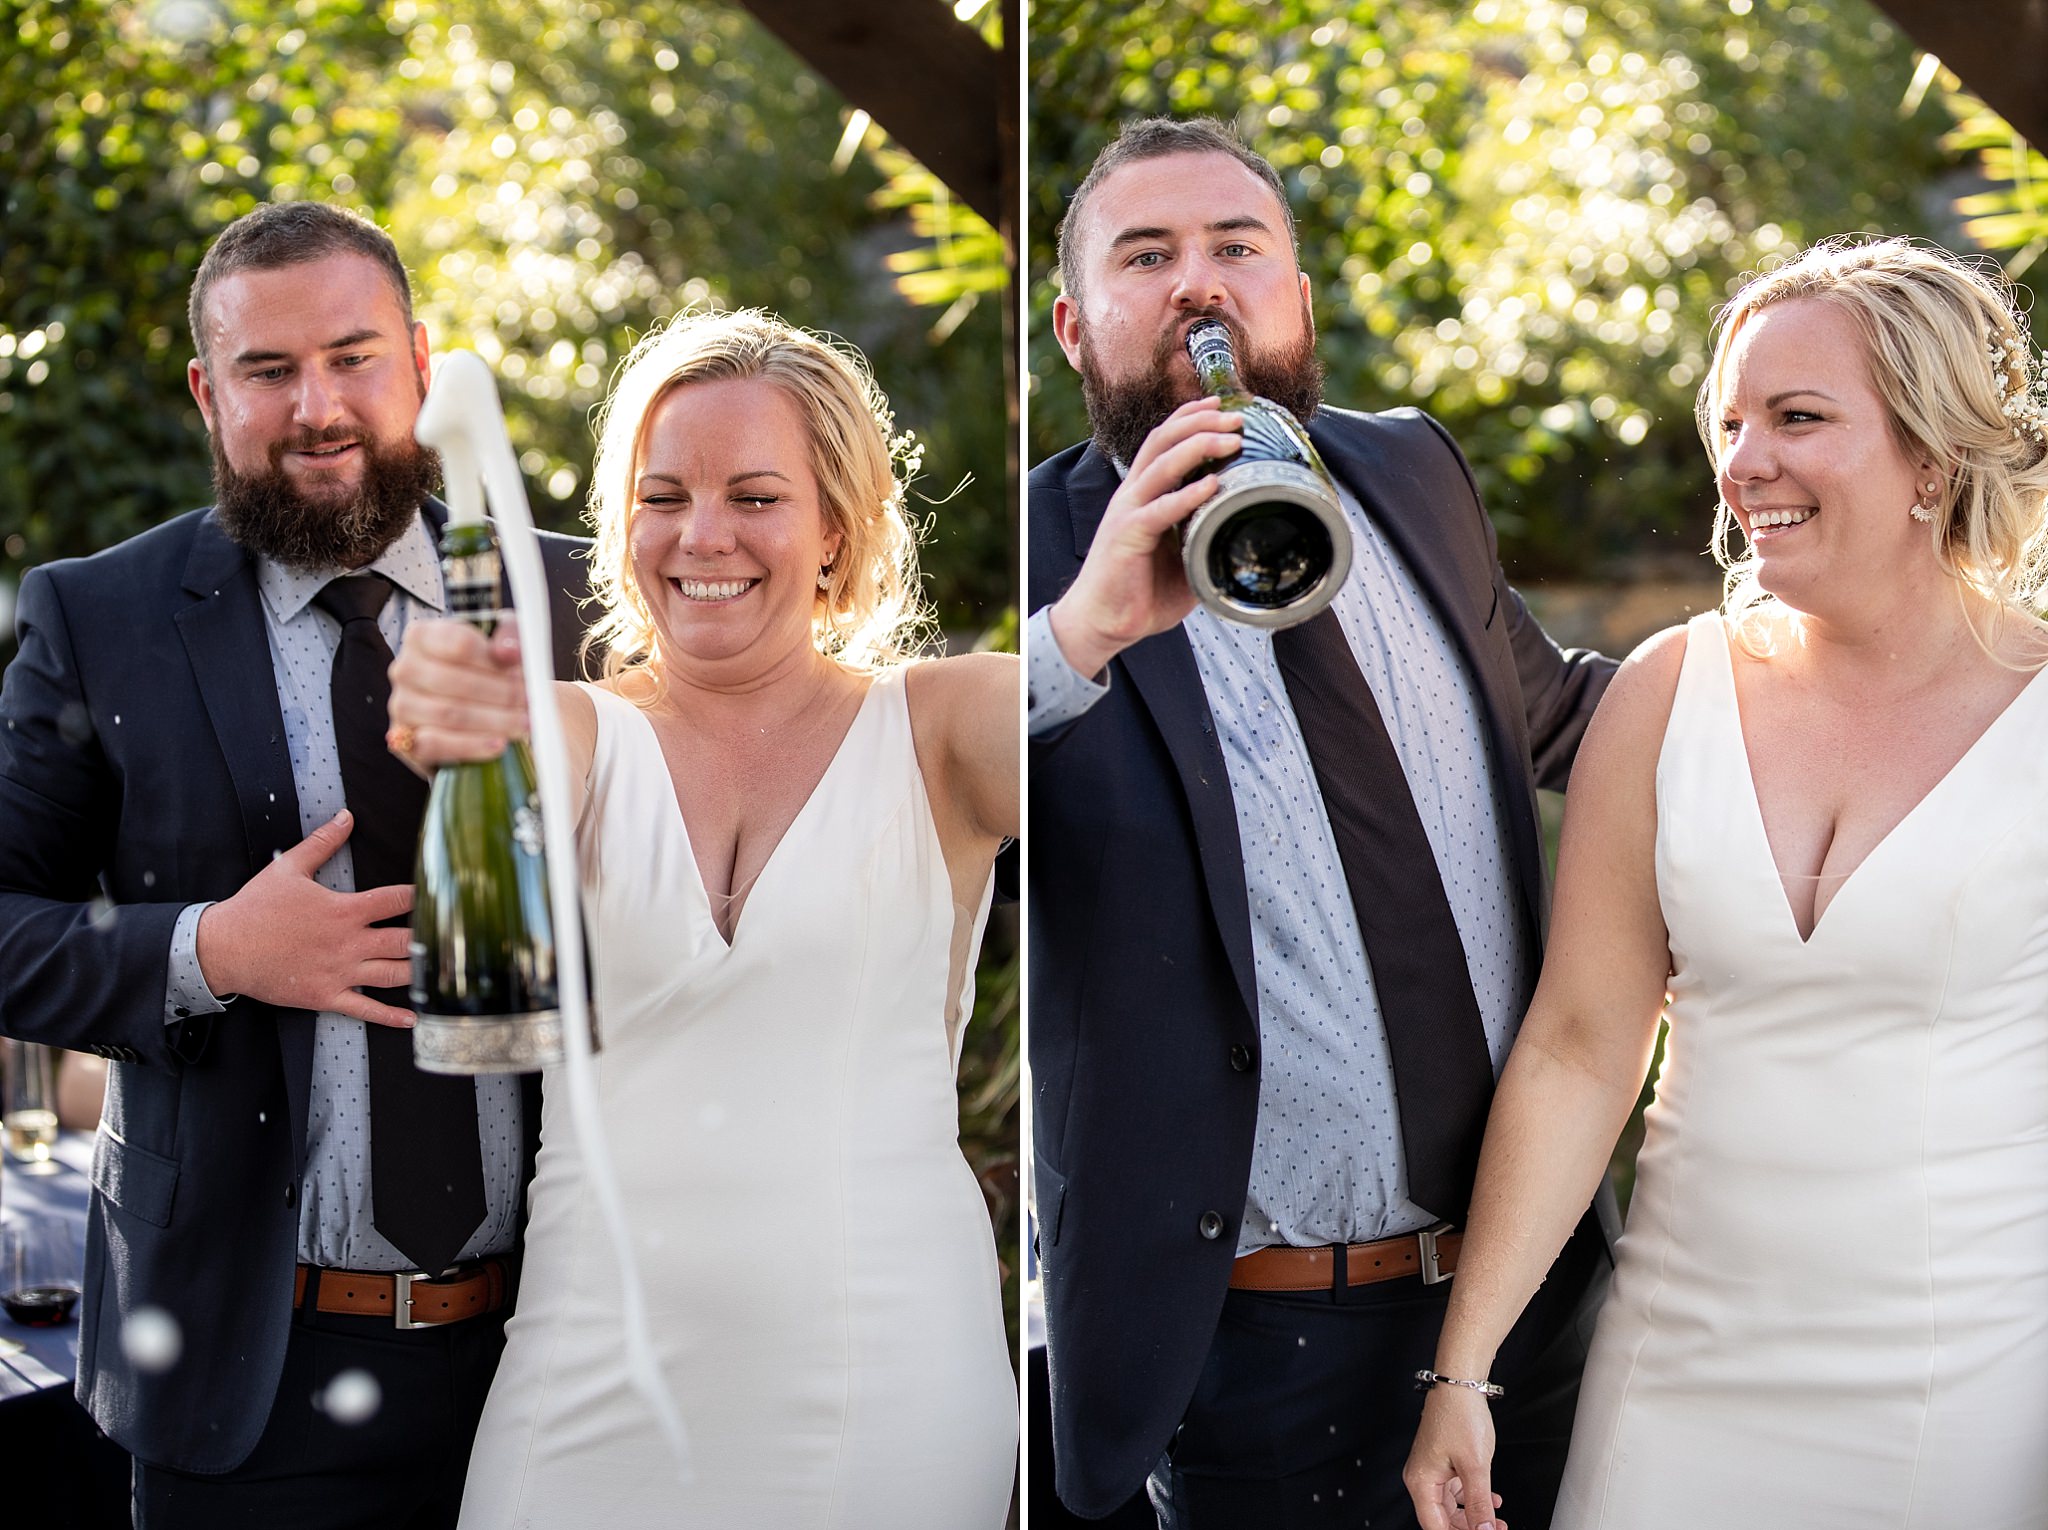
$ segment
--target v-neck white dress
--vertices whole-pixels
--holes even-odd
[[[1774,866],[1748,767],[1724,623],[1711,613],[1693,620],[1657,773],[1657,881],[1674,961],[1667,1047],[1610,1298],[1599,1319],[1554,1525],[1560,1530],[1725,1530],[1735,1526],[1879,1530],[2035,1530],[2048,1521],[2048,672],[2035,677],[1951,770],[1844,882],[1807,940],[1800,939]]]
[[[948,991],[956,906],[913,745],[901,670],[875,680],[828,770],[752,886],[729,947],[716,928],[658,740],[644,715],[611,693],[589,686],[598,721],[590,806],[579,834],[603,1048],[596,1060],[609,1143],[637,1245],[657,1352],[690,1434],[696,1480],[685,1484],[623,1370],[619,1277],[586,1178],[565,1091],[549,1076],[518,1305],[470,1464],[461,1524],[480,1530],[662,1527],[998,1530],[1011,1494],[1018,1409],[989,1215],[957,1142],[956,1049],[948,1050],[946,1015],[971,1008],[971,992]],[[979,935],[989,902],[957,913]]]

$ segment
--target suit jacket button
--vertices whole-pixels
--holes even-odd
[[[1243,1044],[1237,1044],[1231,1048],[1229,1057],[1231,1068],[1241,1073],[1251,1070],[1253,1059],[1251,1049]]]
[[[1198,1231],[1204,1239],[1213,1241],[1221,1236],[1225,1228],[1224,1217],[1213,1211],[1207,1211],[1202,1214],[1198,1222]]]
[[[296,1184],[287,1184],[284,1196],[284,1202],[288,1209],[295,1207],[297,1197],[296,1193],[297,1189]]]

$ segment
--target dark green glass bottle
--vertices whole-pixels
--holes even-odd
[[[1216,493],[1182,523],[1182,556],[1189,583],[1203,604],[1227,619],[1268,628],[1286,627],[1308,619],[1331,603],[1352,562],[1350,529],[1333,481],[1303,426],[1282,406],[1250,393],[1239,380],[1229,328],[1213,318],[1196,323],[1186,335],[1186,347],[1203,391],[1218,396],[1224,409],[1243,415],[1242,445],[1238,455],[1205,466],[1191,477],[1215,474]]]
[[[415,1061],[429,1071],[464,1074],[530,1071],[561,1058],[563,1042],[554,929],[534,765],[526,741],[516,739],[495,759],[442,766],[436,773],[426,807],[418,855],[412,928],[410,1001],[418,1016],[414,1032]],[[442,540],[444,577],[451,615],[490,633],[498,616],[501,556],[489,523],[450,521]]]

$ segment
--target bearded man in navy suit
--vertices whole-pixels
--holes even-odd
[[[342,578],[375,591],[370,619],[391,648],[406,624],[442,610],[435,461],[411,436],[430,370],[404,267],[387,236],[360,216],[312,203],[260,207],[222,232],[194,281],[190,386],[211,438],[218,501],[95,556],[31,569],[16,604],[19,647],[0,691],[0,1017],[7,1033],[110,1058],[108,1092],[94,1157],[77,1396],[133,1459],[137,1526],[452,1526],[475,1422],[502,1344],[537,1112],[526,1080],[480,1079],[462,1153],[481,1211],[446,1240],[452,1268],[422,1268],[383,1234],[372,1194],[371,1142],[398,1127],[371,1120],[365,1062],[372,1030],[403,1025],[411,890],[400,873],[364,886],[351,860],[374,826],[346,811],[331,679],[344,625],[325,592]],[[557,593],[557,665],[569,664],[585,580],[555,537],[544,552]],[[436,1148],[396,1167],[430,1195],[460,1175]],[[375,826],[402,843],[418,821]]]
[[[1400,1471],[1421,1406],[1414,1373],[1431,1364],[1486,1097],[1534,984],[1546,897],[1535,788],[1559,787],[1612,665],[1595,654],[1559,652],[1506,581],[1467,466],[1443,428],[1412,409],[1371,416],[1322,406],[1309,291],[1282,182],[1217,122],[1157,119],[1129,126],[1097,159],[1061,224],[1057,340],[1081,377],[1094,438],[1040,464],[1030,475],[1031,1052],[1036,1216],[1044,1282],[1057,1495],[1077,1514],[1104,1517],[1143,1487],[1168,1530],[1412,1524]],[[1200,609],[1181,569],[1174,527],[1211,492],[1194,470],[1237,451],[1237,418],[1200,398],[1183,346],[1189,326],[1212,316],[1230,327],[1246,385],[1302,418],[1339,485],[1358,551],[1333,609],[1345,666],[1363,672],[1429,844],[1390,874],[1447,904],[1465,959],[1432,971],[1426,984],[1464,992],[1479,1092],[1454,1133],[1467,1148],[1454,1174],[1416,1161],[1415,1144],[1450,1102],[1395,1074],[1387,1015],[1431,994],[1392,994],[1370,955],[1318,772],[1344,767],[1312,758],[1271,634]],[[1592,1210],[1500,1358],[1498,1485],[1518,1505],[1517,1530],[1548,1522],[1593,1312],[1611,1264],[1607,1226]]]

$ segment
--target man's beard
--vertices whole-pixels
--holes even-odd
[[[272,447],[269,467],[253,474],[240,472],[228,460],[217,432],[211,436],[217,514],[227,534],[241,546],[295,570],[358,569],[372,562],[402,534],[425,498],[439,488],[440,468],[438,456],[408,439],[393,444],[371,438],[359,429],[335,426],[319,432],[307,432]],[[357,441],[365,455],[361,481],[354,490],[340,497],[310,495],[302,491],[280,466],[286,450],[306,451],[331,441]]]
[[[1183,352],[1185,331],[1197,318],[1216,317],[1229,328],[1240,381],[1251,394],[1275,401],[1306,425],[1321,403],[1323,367],[1315,352],[1313,328],[1304,304],[1303,329],[1299,342],[1283,351],[1261,352],[1253,347],[1239,325],[1222,315],[1207,312],[1187,314],[1161,337],[1149,364],[1129,380],[1114,383],[1103,375],[1083,322],[1079,345],[1080,371],[1085,401],[1097,449],[1128,467],[1146,438],[1179,406],[1197,395],[1185,380],[1186,373],[1172,364]]]

